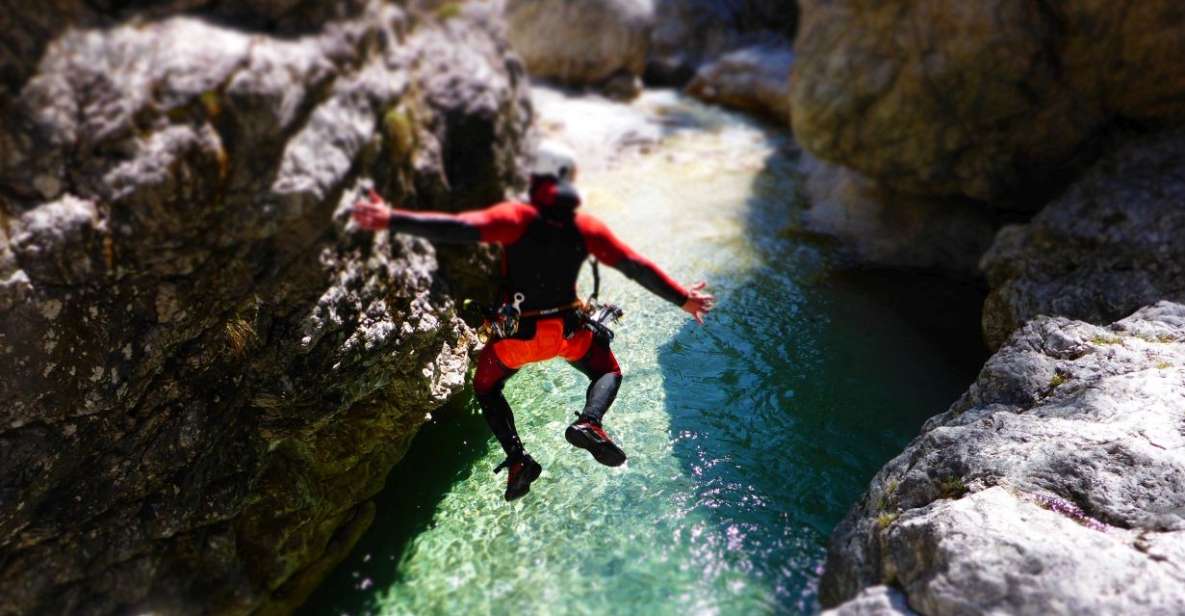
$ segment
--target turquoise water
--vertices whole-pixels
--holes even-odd
[[[931,297],[949,286],[906,275],[829,276],[825,252],[782,232],[792,218],[794,146],[786,138],[731,114],[709,109],[670,94],[649,94],[628,110],[644,123],[642,146],[584,169],[579,180],[588,209],[603,218],[624,239],[683,281],[708,280],[720,303],[704,328],[613,272],[606,273],[603,293],[627,308],[614,346],[627,377],[605,425],[631,456],[626,467],[608,470],[565,442],[562,431],[583,402],[586,379],[561,362],[526,368],[506,387],[525,443],[545,470],[527,497],[508,505],[501,499],[505,476],[490,473],[502,457],[471,399],[437,414],[388,481],[374,526],[303,610],[309,614],[714,614],[807,613],[817,610],[816,591],[828,533],[859,495],[876,469],[904,446],[926,417],[945,409],[970,382],[979,363],[978,352],[951,353],[960,344],[975,349],[974,296]],[[574,130],[562,112],[576,105],[552,104],[550,130],[560,138]],[[953,329],[931,315],[938,303],[967,313]],[[602,112],[614,113],[612,103],[594,102]]]

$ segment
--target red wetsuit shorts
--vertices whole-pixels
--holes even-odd
[[[493,350],[498,359],[505,367],[514,370],[528,364],[548,360],[559,357],[571,362],[578,361],[586,355],[593,341],[593,331],[582,327],[569,337],[564,336],[564,319],[560,317],[536,320],[535,325],[536,329],[535,334],[531,339],[524,340],[516,339],[502,339],[493,343]]]

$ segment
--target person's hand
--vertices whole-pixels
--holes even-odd
[[[353,207],[352,214],[355,221],[364,229],[375,231],[384,230],[388,228],[392,211],[385,204],[382,199],[375,191],[371,190],[368,196],[368,200],[360,200]]]
[[[682,305],[682,310],[692,315],[696,322],[702,325],[704,322],[704,317],[714,308],[715,298],[711,295],[702,291],[707,287],[706,282],[701,281],[690,287],[688,300]]]

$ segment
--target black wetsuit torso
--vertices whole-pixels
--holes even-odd
[[[521,307],[524,311],[539,310],[568,306],[577,300],[576,284],[582,266],[590,253],[573,217],[557,219],[540,216],[528,224],[522,236],[515,242],[506,246],[504,254],[503,287],[504,301],[511,301],[516,293],[522,293],[525,299]]]

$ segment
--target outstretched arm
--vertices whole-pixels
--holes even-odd
[[[486,242],[507,244],[516,241],[526,228],[528,210],[511,203],[499,204],[484,210],[454,214],[435,212],[420,212],[391,208],[386,205],[376,192],[370,191],[368,200],[359,201],[353,208],[353,217],[363,228],[376,231],[386,229],[396,232],[413,234],[433,241],[444,242]]]
[[[602,262],[618,270],[654,294],[678,306],[702,324],[704,317],[714,306],[714,297],[702,291],[707,283],[700,282],[688,289],[679,284],[652,262],[634,251],[620,240],[602,223],[591,216],[581,215],[578,219],[578,224],[591,253]]]

